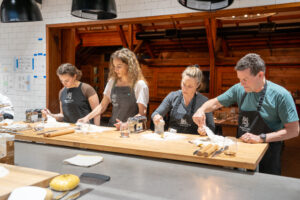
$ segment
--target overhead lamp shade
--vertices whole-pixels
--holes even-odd
[[[179,3],[185,7],[192,9],[204,11],[212,11],[216,10],[223,9],[229,6],[233,3],[234,0],[178,0]]]
[[[2,4],[1,5],[1,21],[5,23],[16,22],[22,22],[37,21],[41,21],[43,20],[41,12],[35,0],[3,0]]]
[[[72,3],[72,9],[71,14],[74,16],[87,19],[109,19],[116,18],[117,14],[115,0],[73,0]]]

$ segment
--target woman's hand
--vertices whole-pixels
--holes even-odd
[[[202,127],[198,127],[198,132],[200,136],[206,136],[207,135],[205,129]]]
[[[194,120],[195,124],[199,125],[197,126],[199,127],[203,128],[201,127],[205,126],[206,116],[204,112],[199,109],[193,116],[193,122]]]
[[[153,121],[156,126],[158,124],[160,120],[163,120],[163,117],[161,115],[157,114],[153,117]]]
[[[52,116],[53,114],[46,108],[45,108],[41,111],[43,115],[48,115]]]
[[[120,129],[122,123],[123,122],[118,119],[116,119],[117,124],[116,122],[114,125],[117,129],[117,130],[121,130]]]

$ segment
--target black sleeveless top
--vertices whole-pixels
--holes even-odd
[[[92,111],[87,97],[83,94],[82,89],[82,82],[78,87],[72,88],[64,88],[62,91],[60,95],[60,100],[62,104],[63,115],[64,115],[63,121],[65,122],[72,123],[76,123],[78,119],[84,117]],[[93,121],[90,122],[93,123]]]

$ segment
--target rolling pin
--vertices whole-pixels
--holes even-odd
[[[204,147],[202,148],[204,149],[199,150],[197,154],[199,156],[203,155],[204,152],[211,147],[212,147],[212,144],[209,144]]]
[[[63,130],[59,130],[54,132],[46,133],[45,132],[44,137],[52,137],[68,134],[73,133],[76,131],[73,129],[65,129]]]
[[[217,150],[218,150],[219,146],[216,144],[217,145],[212,145],[210,148],[205,151],[204,151],[203,155],[206,157],[207,157]]]

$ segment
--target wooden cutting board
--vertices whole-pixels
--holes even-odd
[[[98,133],[91,133],[87,134],[79,133],[74,133],[50,138],[41,136],[31,131],[25,131],[21,134],[14,137],[18,140],[21,140],[38,142],[57,145],[68,146],[79,148],[113,152],[159,158],[184,161],[231,167],[245,168],[253,170],[256,168],[268,147],[267,143],[259,144],[248,144],[240,142],[238,144],[238,151],[235,157],[225,156],[222,154],[213,158],[193,155],[194,150],[199,149],[196,145],[187,142],[200,137],[199,135],[183,134],[177,134],[183,136],[185,139],[175,140],[153,140],[147,139],[142,135],[151,133],[151,131],[143,132],[139,134],[130,134],[130,138],[120,138],[120,132],[113,129]]]
[[[2,200],[7,199],[10,193],[11,193],[13,189],[24,186],[31,186],[48,187],[48,185],[51,179],[60,174],[56,173],[47,171],[39,170],[28,168],[11,165],[3,164],[0,163],[0,166],[5,168],[9,170],[10,173],[4,177],[0,178],[0,200]]]

